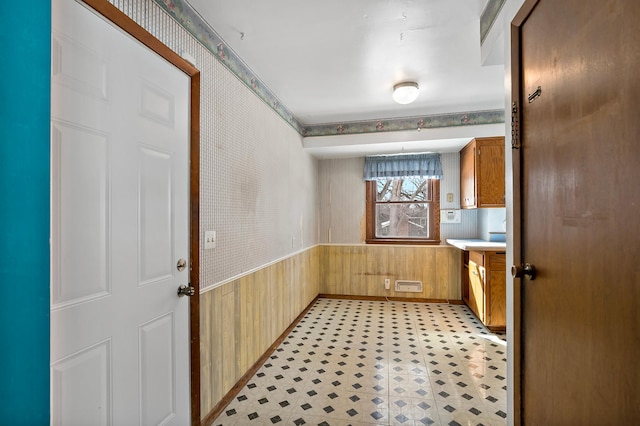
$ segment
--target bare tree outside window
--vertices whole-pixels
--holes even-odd
[[[429,211],[425,202],[432,201],[424,178],[389,178],[377,180],[376,227],[376,235],[380,237],[409,237],[428,238],[428,230]]]
[[[438,179],[433,179],[417,177],[406,177],[404,178],[384,178],[367,182],[368,187],[367,242],[382,242],[439,243],[439,183]]]

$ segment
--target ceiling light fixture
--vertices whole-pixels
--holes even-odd
[[[417,82],[402,82],[394,85],[393,90],[393,97],[394,101],[400,104],[408,104],[414,102],[417,98],[419,94],[419,88]]]

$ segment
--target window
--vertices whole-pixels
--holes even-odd
[[[435,153],[370,156],[365,157],[364,170],[364,178],[366,182],[366,243],[440,244],[439,179],[443,177],[440,154]]]
[[[440,244],[439,179],[435,178],[411,177],[385,177],[366,181],[367,196],[366,217],[366,243]]]

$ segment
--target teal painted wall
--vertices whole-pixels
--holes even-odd
[[[49,0],[19,2],[0,1],[0,178],[0,314],[0,425],[49,425],[49,420],[49,218],[50,176],[49,172],[50,60],[51,4]]]

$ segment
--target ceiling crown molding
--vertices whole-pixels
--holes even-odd
[[[319,136],[340,135],[402,131],[412,130],[419,131],[423,129],[429,129],[446,127],[469,126],[500,123],[504,123],[505,111],[501,109],[499,110],[492,110],[468,112],[452,113],[376,120],[324,124],[308,126],[304,129],[303,136],[308,137]]]

